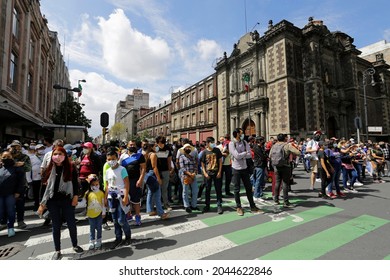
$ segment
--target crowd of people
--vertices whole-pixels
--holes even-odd
[[[224,214],[223,197],[234,198],[237,215],[243,216],[246,211],[241,204],[241,185],[243,185],[251,213],[264,213],[256,204],[265,201],[266,181],[272,182],[272,198],[275,205],[280,205],[279,198],[283,198],[282,207],[290,208],[296,206],[289,202],[289,194],[294,183],[294,168],[301,162],[306,171],[311,173],[309,191],[314,191],[316,182],[320,182],[318,196],[324,199],[345,198],[345,193],[357,192],[355,187],[364,184],[367,175],[372,176],[374,183],[383,183],[382,176],[390,176],[390,156],[388,143],[355,143],[355,139],[325,139],[321,131],[315,131],[312,137],[299,141],[282,133],[267,141],[263,136],[245,136],[242,128],[237,128],[230,134],[219,137],[217,141],[212,137],[208,137],[201,142],[192,143],[187,137],[169,145],[163,135],[153,140],[131,141],[121,144],[115,142],[99,147],[90,142],[66,144],[60,138],[53,142],[50,138],[24,144],[15,139],[2,151],[0,159],[0,208],[1,230],[7,229],[9,238],[15,236],[14,223],[19,228],[24,229],[25,198],[33,200],[33,211],[45,220],[43,225],[51,225],[55,251],[53,259],[61,259],[61,226],[66,223],[74,251],[79,254],[84,250],[78,245],[75,207],[84,209],[90,225],[90,235],[89,250],[100,249],[102,245],[102,229],[110,230],[109,221],[114,224],[115,240],[110,249],[114,249],[122,244],[129,245],[131,241],[131,221],[136,226],[141,226],[142,202],[146,205],[145,212],[151,216],[158,216],[163,220],[168,219],[173,204],[183,207],[188,214],[196,211],[205,213],[211,211],[211,189],[215,188],[216,200],[216,212],[220,215]],[[201,210],[198,205],[204,198],[204,206]]]

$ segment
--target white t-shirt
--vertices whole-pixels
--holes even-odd
[[[122,195],[123,195],[123,191],[125,187],[124,180],[124,178],[128,177],[127,169],[121,166],[119,166],[113,170],[110,166],[110,168],[106,170],[105,180],[109,183],[108,184],[109,191],[116,190]]]
[[[315,152],[311,152],[312,157],[311,160],[315,160],[319,161],[318,160],[317,152],[319,148],[318,142],[313,139],[309,141],[307,145],[306,149],[312,149],[316,150]]]

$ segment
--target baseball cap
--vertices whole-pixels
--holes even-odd
[[[321,134],[323,133],[319,130],[315,131],[314,130],[313,135],[319,134]]]
[[[11,147],[14,146],[22,146],[20,142],[21,141],[15,140],[14,139],[10,145]]]
[[[37,144],[35,147],[35,151],[36,150],[46,147],[45,146],[41,144]]]
[[[87,142],[85,143],[84,143],[82,147],[89,148],[87,149],[92,149],[93,148],[93,144],[91,142]]]

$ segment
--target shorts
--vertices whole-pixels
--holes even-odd
[[[129,177],[130,188],[129,186],[130,202],[134,204],[139,204],[141,203],[142,193],[142,187],[137,187],[136,185],[136,181],[137,183],[138,179],[130,179]]]
[[[312,168],[312,172],[314,173],[318,173],[318,162],[320,161],[316,160],[312,160],[311,158],[310,163],[310,167]]]

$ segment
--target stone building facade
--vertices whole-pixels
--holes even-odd
[[[386,138],[389,133],[389,73],[386,62],[379,57],[377,61],[372,63],[358,57],[361,52],[353,45],[353,38],[342,32],[330,32],[323,22],[309,18],[308,24],[301,29],[284,20],[275,25],[270,20],[268,29],[262,37],[256,30],[244,35],[234,47],[230,55],[225,54],[216,64],[216,78],[218,82],[219,134],[229,133],[236,127],[242,127],[247,135],[254,134],[268,137],[283,133],[302,138],[309,136],[316,130],[322,130],[327,137],[357,136],[354,121],[357,116],[363,120],[363,127],[366,126],[364,117],[365,110],[370,111],[367,126],[383,126],[382,134],[370,134],[371,139]],[[370,67],[376,70],[373,77],[376,82],[375,86],[363,86],[363,72]]]
[[[53,136],[53,126],[50,118],[52,110],[65,100],[66,92],[53,90],[53,84],[58,83],[65,87],[70,87],[69,74],[60,50],[60,46],[56,32],[52,32],[48,28],[46,18],[41,14],[39,0],[26,1],[18,0],[2,0],[0,4],[0,117],[0,142],[6,143],[14,139],[24,141],[41,138],[45,136]]]

